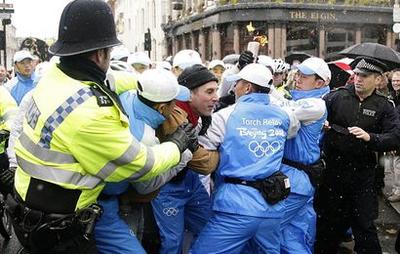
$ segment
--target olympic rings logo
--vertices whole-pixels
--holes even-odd
[[[250,142],[248,146],[249,150],[250,151],[258,158],[265,156],[270,156],[281,149],[281,142],[277,141],[270,142],[266,141],[262,141],[260,144],[258,141],[254,140]]]
[[[164,207],[163,212],[165,215],[170,217],[171,216],[176,216],[178,214],[179,210],[179,209],[171,207],[167,207],[169,208],[165,208]]]

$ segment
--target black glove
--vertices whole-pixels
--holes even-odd
[[[238,62],[238,67],[240,70],[250,63],[254,63],[254,57],[252,52],[250,51],[244,51],[240,56]]]
[[[196,151],[198,148],[198,144],[197,135],[194,128],[192,124],[184,124],[180,126],[179,126],[175,132],[171,134],[166,137],[166,141],[169,141],[175,143],[178,147],[181,153],[187,149],[188,149],[192,152]]]
[[[5,196],[10,193],[10,195],[13,191],[14,182],[15,168],[7,168],[9,169],[2,170],[0,174],[0,193],[1,193]]]

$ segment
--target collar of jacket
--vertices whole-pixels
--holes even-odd
[[[177,106],[185,111],[188,115],[187,120],[194,126],[192,127],[196,127],[198,123],[199,117],[199,115],[195,113],[191,107],[188,102],[176,101],[176,106]]]
[[[96,83],[104,93],[106,93],[114,102],[123,114],[127,115],[121,103],[119,98],[116,93],[110,90],[104,83],[106,77],[106,73],[102,70],[92,61],[88,59],[78,56],[71,56],[67,57],[60,57],[60,64],[57,65],[65,74],[74,79],[82,81],[90,81]]]
[[[136,94],[133,98],[132,108],[136,119],[144,121],[147,125],[151,126],[154,129],[158,128],[162,123],[166,120],[164,116],[156,110],[148,106],[141,101],[140,100]]]
[[[266,105],[270,103],[270,99],[268,94],[262,93],[249,93],[251,94],[247,94],[240,97],[237,102],[254,102],[261,103]]]
[[[305,90],[291,90],[290,92],[292,96],[293,100],[297,100],[307,98],[322,98],[325,94],[329,93],[330,89],[329,86],[323,86],[325,87],[321,87],[321,88],[304,91]]]
[[[26,77],[21,75],[21,74],[17,72],[16,74],[18,81],[20,81],[22,83],[29,83],[29,82],[33,83],[34,79],[34,72],[29,76],[31,77]]]
[[[106,77],[106,73],[99,68],[94,62],[88,59],[82,57],[76,56],[72,56],[70,57],[61,57],[59,67],[63,72],[74,79],[82,81],[90,81],[94,82],[98,84],[103,84]]]

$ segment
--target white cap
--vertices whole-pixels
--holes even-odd
[[[111,59],[114,60],[121,60],[122,58],[129,57],[130,54],[128,49],[124,46],[120,46],[118,47],[114,47],[111,52]]]
[[[323,59],[315,57],[311,57],[305,60],[297,67],[300,72],[306,75],[311,75],[315,74],[322,78],[325,82],[331,79],[331,72],[328,66],[328,65]]]
[[[237,74],[233,76],[235,76],[234,80],[232,81],[237,81],[241,79],[245,80],[249,82],[257,85],[263,87],[271,88],[273,80],[273,76],[271,72],[268,68],[261,64],[256,63],[252,63],[247,65]]]
[[[152,69],[144,71],[140,76],[139,81],[142,89],[138,88],[138,94],[149,100],[153,102],[167,102],[171,101],[175,99],[182,101],[188,101],[190,98],[190,90],[187,88],[178,84],[177,78],[171,72],[164,69]]]
[[[257,63],[261,64],[267,67],[270,67],[274,73],[275,71],[275,63],[272,57],[266,56],[268,55],[259,55],[258,58]]]
[[[33,60],[34,58],[30,52],[26,50],[20,50],[22,51],[17,51],[14,55],[13,62],[14,60],[14,64],[16,62],[20,62],[24,60],[25,59],[29,59]]]
[[[221,67],[225,68],[225,65],[223,61],[221,60],[220,60],[214,59],[216,60],[212,60],[208,65],[208,69],[212,69],[216,67],[217,66],[223,66]]]
[[[127,62],[132,65],[133,64],[137,64],[135,63],[142,64],[148,66],[151,64],[151,61],[147,54],[144,52],[136,52],[130,55],[129,56]]]
[[[174,56],[173,61],[173,67],[178,67],[183,70],[187,68],[196,64],[202,64],[202,61],[200,56],[199,53],[193,50],[181,50]]]
[[[156,67],[157,68],[161,68],[165,69],[169,71],[171,71],[172,67],[170,63],[167,61],[160,61],[162,62],[157,62]]]

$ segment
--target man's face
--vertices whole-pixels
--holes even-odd
[[[395,91],[399,91],[400,89],[400,71],[397,71],[393,73],[392,78],[392,86]]]
[[[176,66],[177,67],[173,67],[171,70],[173,74],[177,77],[179,77],[179,75],[184,71],[182,69]]]
[[[325,82],[317,77],[317,76],[313,74],[311,75],[306,75],[298,71],[295,76],[296,85],[295,86],[297,90],[301,90],[305,91],[314,89],[319,88],[323,86]]]
[[[154,107],[157,111],[165,117],[168,118],[166,117],[170,116],[175,107],[176,102],[175,100],[171,100],[173,101],[162,103],[156,104]]]
[[[28,58],[25,59],[15,64],[16,70],[19,73],[23,76],[26,77],[30,77],[33,71],[33,60]]]
[[[355,73],[354,80],[354,82],[356,93],[361,94],[367,94],[372,93],[372,92],[377,86],[381,81],[381,76],[373,73]]]
[[[218,99],[217,93],[218,85],[216,81],[211,81],[201,86],[196,88],[191,91],[191,100],[189,103],[194,112],[201,116],[209,116],[212,114],[214,107],[217,103]]]
[[[211,70],[214,75],[215,75],[220,82],[222,75],[225,70],[223,66],[218,65],[216,66]]]
[[[7,72],[4,66],[0,66],[0,81],[5,79],[6,78]]]
[[[234,88],[235,100],[237,101],[240,97],[244,95],[249,91],[251,84],[251,83],[245,80],[242,79],[238,81],[237,82]]]
[[[284,73],[281,73],[275,72],[273,76],[273,82],[274,86],[278,86],[282,84],[284,79],[284,75],[285,77]]]
[[[143,64],[137,63],[133,64],[132,63],[132,67],[139,73],[143,73],[145,70],[149,69],[149,66]]]

